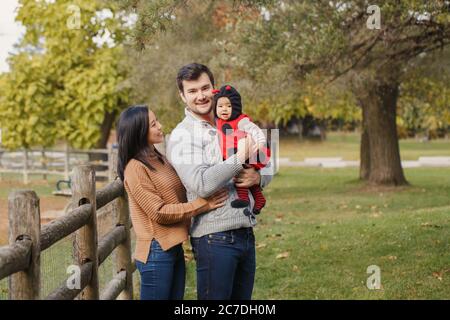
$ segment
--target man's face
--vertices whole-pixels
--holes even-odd
[[[212,108],[213,91],[213,86],[207,74],[203,72],[198,79],[189,81],[183,80],[183,92],[180,93],[181,98],[186,105],[189,110],[194,113],[200,115],[205,115],[210,113]]]

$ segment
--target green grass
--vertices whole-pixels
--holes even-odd
[[[368,189],[356,180],[358,169],[283,168],[265,192],[269,203],[259,218],[259,223],[255,230],[257,242],[257,268],[254,295],[254,299],[450,299],[450,168],[406,169],[406,176],[413,186],[396,189]],[[43,288],[46,294],[66,277],[65,268],[44,267],[63,254],[66,259],[70,257],[71,247],[63,243],[60,248],[43,254]],[[372,264],[381,268],[381,290],[370,290],[366,288],[367,268]],[[186,299],[195,299],[195,263],[191,260],[187,265]],[[0,281],[0,297],[5,298],[6,280]],[[287,251],[290,255],[284,259],[276,259],[278,255]],[[107,266],[102,273],[109,279],[111,269]],[[138,296],[138,276],[136,282],[135,298]]]
[[[423,169],[405,170],[412,186],[394,191],[390,189],[369,190],[356,181],[357,169],[282,169],[265,193],[269,203],[260,216],[258,225],[255,230],[257,245],[257,267],[254,294],[254,299],[450,299],[450,169]],[[381,268],[381,290],[370,290],[366,287],[367,267],[375,264]],[[186,299],[195,299],[195,263],[189,261]],[[277,259],[277,255],[289,251],[289,258]]]
[[[282,168],[280,172],[264,192],[268,200],[268,204],[259,217],[259,223],[255,230],[257,245],[257,267],[254,294],[254,299],[450,299],[450,168],[424,168],[404,169],[411,186],[399,188],[369,188],[357,181],[358,169]],[[66,270],[54,262],[70,258],[71,246],[62,244],[43,256],[43,291],[47,292],[56,287],[65,276]],[[381,290],[370,290],[366,287],[367,267],[375,264],[381,268]],[[195,263],[192,259],[187,265],[186,299],[195,299]],[[433,143],[427,152],[445,155],[440,148],[445,142]],[[6,280],[1,280],[0,285],[0,300],[6,297]],[[419,151],[412,141],[410,147],[406,142],[402,152],[409,148],[412,154]],[[111,274],[111,269],[106,264],[103,272],[107,280]],[[288,258],[277,259],[278,254],[289,252]],[[138,277],[136,273],[135,296],[138,297]],[[43,186],[40,192],[44,196],[48,191]],[[2,197],[8,193],[1,189]]]
[[[22,181],[22,175],[9,173],[3,173],[0,182],[0,199],[7,199],[9,194],[12,190],[25,189],[31,189],[35,191],[38,196],[48,196],[52,195],[52,192],[56,190],[56,181],[63,179],[62,177],[53,175],[48,175],[47,177],[48,181],[43,180],[42,175],[33,175],[35,174],[29,176],[30,182],[28,185],[24,185]]]
[[[356,133],[339,133],[331,132],[327,134],[327,139],[322,142],[301,141],[297,138],[290,137],[281,139],[280,144],[280,157],[285,157],[289,158],[293,161],[301,161],[309,157],[341,157],[345,160],[359,160],[360,140],[360,135]],[[427,142],[423,142],[413,139],[400,140],[400,150],[402,160],[416,160],[421,156],[450,156],[450,140],[440,139],[442,140],[434,140]]]

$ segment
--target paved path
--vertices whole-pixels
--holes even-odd
[[[305,158],[304,161],[292,161],[288,158],[279,158],[279,167],[313,167],[334,168],[359,167],[359,161],[346,161],[339,157],[324,157],[320,158]],[[434,157],[419,157],[419,159],[415,161],[402,161],[402,167],[405,168],[428,167],[450,167],[450,157],[438,156]]]

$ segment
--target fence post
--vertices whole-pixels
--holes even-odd
[[[47,160],[45,152],[45,148],[42,148],[41,153],[41,162],[43,170],[47,171]],[[47,180],[47,174],[43,174],[43,179],[46,180]]]
[[[279,130],[277,129],[269,130],[270,135],[267,136],[270,141],[269,145],[271,154],[270,159],[271,164],[272,166],[271,170],[272,170],[271,174],[274,176],[278,173],[280,168],[279,159]]]
[[[40,295],[40,218],[39,199],[34,191],[28,190],[11,192],[8,198],[9,206],[9,243],[12,244],[21,238],[28,237],[32,242],[30,264],[27,269],[14,274],[9,277],[9,300],[32,300],[39,299]]]
[[[24,149],[24,154],[23,171],[23,182],[26,186],[29,182],[28,175],[28,150],[26,149]]]
[[[89,221],[85,226],[81,228],[75,233],[74,246],[74,257],[80,266],[87,262],[92,262],[93,266],[90,281],[84,290],[80,293],[79,298],[83,300],[99,300],[98,259],[98,238],[97,227],[96,204],[95,172],[91,165],[81,165],[73,168],[72,185],[72,199],[74,207],[88,203],[91,204],[92,212]]]
[[[2,165],[2,157],[5,151],[4,150],[0,148],[0,170],[3,166]],[[0,183],[3,179],[3,172],[0,172]],[[1,137],[1,128],[0,130],[0,139]]]
[[[65,144],[64,153],[64,174],[65,180],[69,180],[70,161],[69,147],[68,143]]]
[[[126,234],[126,238],[124,242],[120,244],[117,248],[116,261],[116,271],[117,273],[123,270],[126,270],[126,283],[125,288],[122,292],[118,297],[119,300],[133,300],[133,289],[132,258],[130,229],[131,223],[129,216],[128,203],[125,195],[118,198],[117,201],[119,217],[118,218],[118,225],[122,225],[125,226]]]
[[[112,145],[108,148],[108,165],[109,181],[113,181],[115,178],[117,174],[117,149],[114,149]]]
[[[121,225],[125,226],[126,234],[126,240],[117,247],[113,256],[116,274],[124,270],[126,271],[126,283],[125,288],[117,298],[120,300],[133,300],[133,286],[131,248],[131,241],[130,228],[131,224],[126,193],[113,202],[113,212],[116,225]],[[117,172],[118,150],[114,147],[110,153],[110,179],[113,180],[117,177]]]

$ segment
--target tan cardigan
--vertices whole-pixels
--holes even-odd
[[[125,169],[124,176],[125,189],[128,195],[131,218],[136,235],[136,245],[134,255],[136,260],[146,263],[150,250],[151,239],[156,239],[160,244],[163,250],[167,250],[174,246],[188,239],[188,231],[191,217],[204,212],[207,206],[207,201],[201,198],[191,202],[187,202],[185,189],[172,166],[166,160],[164,165],[155,158],[148,161],[157,171],[152,171],[139,161],[134,159],[130,160]]]

